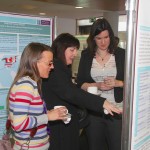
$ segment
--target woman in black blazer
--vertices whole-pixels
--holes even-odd
[[[123,105],[123,93],[124,75],[124,71],[125,53],[124,49],[119,49],[115,47],[114,34],[110,25],[107,20],[103,18],[104,19],[99,19],[94,22],[91,29],[88,39],[87,38],[88,48],[82,52],[79,67],[77,79],[77,86],[86,91],[88,87],[93,86],[97,86],[102,97],[108,98],[110,102],[116,105],[122,109]],[[89,125],[85,129],[89,144],[89,150],[106,150],[106,144],[109,150],[121,150],[121,136],[122,122],[121,115],[117,115],[111,116],[111,115],[93,112],[91,110],[89,117],[90,121]]]
[[[71,115],[71,120],[68,124],[64,124],[62,121],[50,122],[49,123],[51,135],[50,133],[50,150],[79,150],[79,124],[76,106],[81,106],[96,112],[103,112],[104,108],[108,110],[108,112],[112,114],[113,111],[117,113],[121,113],[121,111],[120,111],[111,104],[104,98],[88,93],[85,91],[81,89],[76,87],[76,85],[72,83],[72,80],[71,65],[74,59],[77,54],[77,50],[79,47],[79,43],[78,39],[77,39],[68,33],[65,33],[61,34],[53,41],[52,46],[53,51],[54,55],[54,69],[48,79],[48,80],[43,81],[42,91],[43,93],[43,97],[46,103],[47,107],[47,109],[50,109],[57,105],[61,105],[66,106],[69,112],[72,116]]]

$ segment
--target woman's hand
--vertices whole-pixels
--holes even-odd
[[[108,86],[103,82],[97,82],[96,84],[99,90],[104,91],[110,90],[114,87]]]
[[[110,88],[119,87],[123,87],[124,83],[123,85],[123,81],[119,80],[117,80],[113,77],[108,77],[104,79],[104,82],[107,87],[112,87]]]
[[[114,77],[108,77],[104,79],[104,83],[107,85],[105,86],[112,87],[114,88],[116,84],[116,81]]]
[[[122,114],[122,110],[121,110],[114,105],[109,102],[106,100],[105,99],[103,106],[103,108],[107,110],[109,114],[111,114],[113,117],[113,112],[117,113],[118,114]]]
[[[67,119],[67,112],[68,112],[66,107],[61,107],[59,108],[53,109],[49,111],[47,111],[48,120],[51,121],[59,120],[63,120],[63,121]]]

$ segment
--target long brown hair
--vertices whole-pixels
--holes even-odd
[[[97,19],[93,24],[90,31],[89,37],[87,39],[88,48],[93,56],[94,54],[95,56],[95,52],[97,47],[95,40],[94,41],[95,36],[99,34],[103,31],[107,30],[109,34],[110,40],[110,44],[108,48],[108,52],[112,54],[113,52],[114,54],[115,44],[114,37],[114,33],[112,29],[110,24],[109,23],[105,18],[100,18],[102,19]]]
[[[41,79],[37,65],[37,61],[42,57],[42,53],[45,51],[50,51],[52,52],[51,48],[50,47],[50,46],[40,43],[29,43],[25,48],[21,56],[19,67],[17,73],[11,86],[9,92],[10,94],[10,91],[14,84],[21,78],[25,76],[29,76],[32,79],[37,82],[38,90],[41,95],[41,89],[42,79]]]

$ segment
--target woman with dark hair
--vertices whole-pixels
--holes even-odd
[[[54,122],[49,122],[49,123],[51,130],[51,143],[50,150],[79,150],[79,120],[76,106],[79,106],[84,107],[93,111],[100,112],[102,112],[104,108],[107,109],[110,114],[113,115],[113,112],[120,113],[122,112],[118,110],[118,109],[111,104],[104,98],[88,93],[85,91],[81,89],[76,87],[76,85],[72,83],[72,80],[71,65],[73,61],[77,54],[77,50],[79,47],[79,42],[77,38],[68,33],[65,33],[61,34],[53,41],[52,46],[53,51],[54,55],[54,65],[55,69],[51,72],[51,74],[48,79],[43,82],[43,87],[42,89],[46,104],[48,109],[52,109],[54,106],[59,105],[66,106],[66,107],[69,111],[71,114],[71,120],[68,124],[64,124],[64,123],[60,121]],[[51,100],[48,99],[51,98]]]
[[[14,150],[26,149],[33,150],[48,150],[49,146],[49,135],[47,129],[47,125],[48,121],[61,120],[66,120],[67,114],[66,116],[66,111],[67,111],[65,107],[56,109],[53,109],[49,111],[46,110],[46,107],[42,98],[41,86],[42,78],[48,78],[49,73],[53,68],[53,54],[51,49],[49,46],[39,43],[29,43],[25,48],[22,54],[18,71],[14,80],[12,84],[8,95],[9,105],[9,117],[14,134],[13,136],[15,143],[13,147]],[[35,135],[33,136],[33,131]],[[31,138],[31,133],[33,137]]]
[[[112,103],[122,109],[123,94],[124,76],[125,51],[116,49],[115,44],[113,31],[108,21],[104,19],[99,19],[94,22],[91,29],[89,36],[87,40],[88,46],[86,50],[82,51],[81,57],[79,65],[77,80],[77,86],[86,91],[87,91],[88,87],[93,86],[97,87],[101,96],[106,98]],[[90,115],[89,116],[90,122],[86,129],[85,129],[89,144],[89,150],[105,150],[106,142],[107,140],[108,148],[110,150],[121,150],[121,136],[122,122],[121,115],[114,115],[114,116],[103,113],[97,113],[89,111]]]

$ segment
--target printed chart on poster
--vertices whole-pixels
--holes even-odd
[[[135,73],[135,78],[134,93],[133,110],[133,114],[132,139],[131,150],[150,150],[150,22],[149,15],[150,11],[149,7],[150,5],[150,1],[148,0],[139,0],[138,9],[137,35],[136,48],[136,52]]]
[[[0,13],[0,138],[1,138],[5,124],[4,125],[7,116],[6,109],[6,104],[7,104],[6,100],[8,91],[13,80],[16,74],[16,72],[18,68],[19,63],[22,52],[26,45],[31,42],[38,42],[43,43],[49,45],[51,45],[52,41],[53,27],[53,19],[52,17],[50,18],[34,16],[21,15],[17,14]]]

